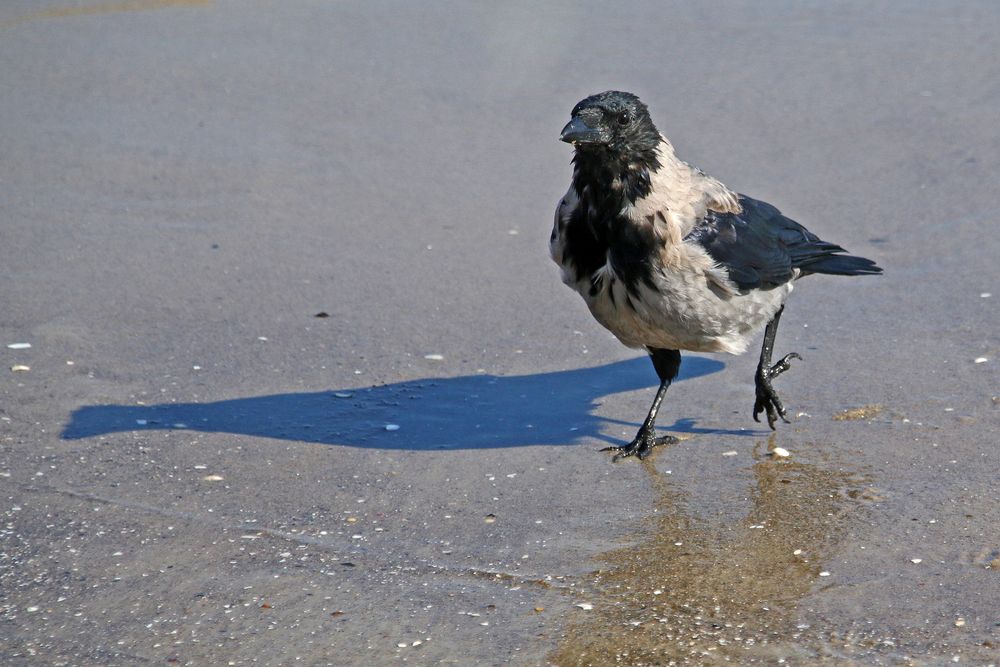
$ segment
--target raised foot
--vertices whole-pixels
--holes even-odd
[[[799,354],[795,352],[788,354],[768,369],[759,366],[755,379],[756,389],[756,399],[753,412],[754,421],[760,422],[759,416],[762,412],[766,413],[768,424],[771,430],[775,430],[775,424],[779,418],[786,423],[790,423],[786,417],[786,411],[780,398],[772,385],[772,380],[790,368],[790,359],[803,359]]]
[[[605,447],[599,451],[613,451],[617,452],[611,461],[615,462],[634,455],[641,460],[650,454],[653,448],[657,446],[669,444],[675,444],[679,442],[678,438],[669,435],[663,436],[656,436],[654,431],[640,430],[633,441],[626,445]]]

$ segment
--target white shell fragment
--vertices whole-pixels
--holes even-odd
[[[923,561],[922,560],[921,558],[913,558],[912,557],[911,562],[915,564],[919,564]]]
[[[29,343],[13,343],[7,345],[8,349],[17,350],[25,349],[29,349],[33,346]]]
[[[428,354],[424,355],[424,358],[428,360],[432,360],[439,361],[444,359],[444,356],[442,354],[438,354],[434,353],[436,354]]]
[[[386,424],[384,428],[385,428],[386,431],[396,431],[400,429],[400,426],[397,424]]]
[[[584,610],[591,610],[593,609],[593,605],[591,603],[587,603],[583,602],[585,603],[577,603],[575,606],[580,608]]]
[[[30,371],[30,367],[26,365],[18,364],[11,366],[10,370],[13,372],[26,372]]]
[[[989,360],[987,357],[979,357],[975,359],[974,358],[974,363],[978,364],[985,363]]]
[[[827,577],[831,575],[831,573],[827,571],[823,571],[819,573],[820,578],[821,577]]]
[[[350,398],[354,395],[353,394],[352,392],[335,392],[334,395],[337,398]]]
[[[770,452],[773,456],[781,458],[786,458],[790,456],[790,452],[782,447],[776,447]]]
[[[222,476],[215,474],[211,474],[213,475],[208,475],[202,478],[205,481],[223,481],[224,478]]]
[[[734,450],[729,450],[731,451],[724,452],[723,451],[722,456],[734,456],[738,455],[738,452]]]

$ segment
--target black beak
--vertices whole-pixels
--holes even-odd
[[[561,133],[560,140],[568,143],[577,144],[587,144],[604,143],[603,133],[598,129],[590,128],[584,121],[578,117],[574,117],[563,129]]]

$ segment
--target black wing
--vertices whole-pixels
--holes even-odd
[[[870,260],[855,256],[839,254],[847,251],[837,245],[823,241],[770,204],[740,195],[739,201],[743,210],[739,214],[710,212],[689,234],[685,239],[700,244],[718,264],[726,269],[730,278],[740,290],[767,289],[781,285],[792,279],[795,269],[800,269],[802,274],[823,273],[842,275],[878,274],[883,271]]]

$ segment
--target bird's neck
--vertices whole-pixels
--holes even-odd
[[[573,186],[581,200],[592,206],[604,216],[616,214],[629,205],[646,196],[650,193],[653,174],[661,168],[659,152],[657,148],[625,153],[603,149],[577,150],[573,158],[574,164]]]

